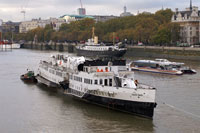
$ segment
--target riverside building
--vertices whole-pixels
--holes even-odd
[[[179,11],[177,7],[174,14],[172,17],[172,22],[177,23],[179,23],[181,28],[180,30],[180,34],[181,40],[179,40],[183,43],[187,43],[191,45],[198,44],[200,43],[200,33],[199,35],[200,29],[200,12],[197,6],[192,6],[192,1],[190,1],[190,7],[185,10],[186,11]]]
[[[129,12],[127,12],[127,8],[128,7],[124,6],[124,12],[120,14],[120,18],[121,17],[133,16],[134,15]]]
[[[19,26],[19,32],[21,33],[25,33],[29,31],[39,27],[43,28],[47,25],[49,24],[52,25],[53,29],[57,31],[58,31],[60,27],[63,23],[67,23],[66,22],[64,19],[60,18],[56,19],[58,18],[52,18],[44,20],[43,21],[40,17],[39,19],[32,19],[31,21],[27,21],[21,22],[21,24]]]

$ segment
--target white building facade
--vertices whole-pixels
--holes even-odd
[[[179,11],[177,7],[176,10],[173,16],[172,17],[172,22],[177,23],[179,23],[181,28],[180,30],[180,34],[181,40],[179,40],[183,43],[187,43],[191,45],[198,44],[200,44],[200,12],[196,6],[192,6],[192,3],[190,3],[190,7],[188,9],[187,7],[185,11]]]
[[[36,19],[32,19],[31,21],[27,21],[21,22],[20,26],[19,27],[19,32],[22,33],[27,33],[29,31],[39,27],[44,28],[47,24],[48,26],[48,24],[52,26],[54,30],[58,31],[60,27],[63,23],[67,23],[66,22],[64,19],[60,18],[56,19],[58,18],[51,18],[46,20]]]

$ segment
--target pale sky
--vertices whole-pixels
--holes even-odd
[[[23,10],[27,11],[26,12],[26,20],[30,20],[33,18],[37,18],[41,17],[42,19],[46,19],[52,17],[59,17],[65,14],[77,14],[77,10],[80,6],[80,0],[0,0],[0,17],[4,22],[9,20],[14,21],[22,21],[23,19],[23,14],[19,12]],[[152,13],[162,8],[162,6],[165,8],[170,8],[173,10],[178,7],[180,9],[184,11],[185,7],[189,7],[190,0],[82,0],[83,6],[86,10],[87,15],[114,15],[118,16],[123,12],[123,8],[125,4],[127,7],[127,11],[132,13],[136,15],[138,11],[141,12],[145,11],[152,12]],[[200,7],[200,0],[193,0],[193,6],[197,6]]]

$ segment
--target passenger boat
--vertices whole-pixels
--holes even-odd
[[[21,44],[17,43],[12,43],[11,46],[12,49],[17,49],[21,48]]]
[[[154,109],[156,106],[155,98],[156,96],[156,90],[155,88],[141,83],[134,79],[134,72],[127,71],[126,64],[126,60],[87,60],[82,59],[81,61],[74,60],[71,64],[73,69],[69,74],[69,80],[68,84],[61,83],[61,87],[62,86],[66,95],[69,95],[82,100],[108,108],[142,116],[152,118],[154,113]]]
[[[37,83],[37,79],[36,79],[33,71],[28,71],[27,73],[20,76],[20,79],[24,81],[24,82],[28,82]]]
[[[156,103],[155,99],[156,95],[156,88],[141,83],[134,79],[134,72],[130,71],[127,71],[126,65],[126,61],[124,60],[98,59],[87,59],[83,57],[76,57],[61,55],[51,56],[51,61],[41,61],[38,70],[38,76],[36,76],[38,81],[51,87],[62,87],[64,94],[95,104],[116,110],[150,118],[152,118],[154,113],[154,108],[156,107]]]
[[[8,43],[10,42],[3,40],[5,41],[1,41],[0,44],[0,48],[3,49],[17,49],[21,48],[21,44],[15,43]]]
[[[78,56],[95,57],[121,57],[125,54],[127,50],[124,46],[120,44],[112,45],[108,46],[108,45],[101,43],[103,44],[95,44],[92,39],[91,41],[87,42],[84,44],[77,46],[76,47],[77,54]]]
[[[76,47],[77,54],[78,56],[95,57],[121,57],[126,53],[127,49],[122,43],[115,44],[113,41],[113,45],[109,45],[102,43],[99,44],[98,41],[98,37],[94,35],[94,29],[93,27],[93,32],[92,39],[88,39],[88,42],[84,43],[86,44],[81,44],[77,46]]]
[[[131,70],[136,71],[150,72],[155,73],[169,74],[176,75],[180,75],[188,73],[196,73],[196,71],[188,67],[184,66],[184,63],[175,62],[171,62],[166,59],[157,59],[153,60],[140,60],[134,61],[129,64],[129,68],[130,66]]]
[[[165,59],[155,59],[155,61],[159,63],[161,65],[168,65],[172,67],[174,69],[176,69],[180,71],[184,74],[195,74],[196,72],[196,70],[189,68],[191,67],[185,66],[185,63],[175,62],[170,62],[169,60]]]

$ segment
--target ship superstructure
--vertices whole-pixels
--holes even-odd
[[[96,104],[113,109],[118,110],[129,113],[139,115],[146,117],[152,118],[154,113],[154,108],[156,107],[156,103],[155,99],[156,95],[156,89],[150,86],[142,84],[134,79],[134,72],[127,70],[126,62],[125,60],[105,59],[87,59],[83,57],[77,57],[60,55],[51,56],[51,61],[41,61],[38,70],[38,76],[36,76],[37,80],[48,86],[55,87],[62,87],[64,91],[64,94],[72,96],[82,100]]]
[[[66,87],[65,84],[60,85],[65,89],[65,94],[74,96],[75,97],[96,104],[106,107],[121,111],[139,115],[152,118],[153,117],[154,109],[156,105],[155,98],[156,93],[156,89],[154,88],[140,83],[136,80],[134,80],[134,73],[130,71],[127,71],[126,64],[126,60],[87,60],[84,62],[76,64],[74,68],[78,67],[78,71],[74,71],[69,74],[69,83]]]
[[[82,44],[78,46],[76,46],[77,55],[79,56],[94,57],[121,57],[126,53],[127,49],[124,45],[120,44],[111,45],[107,45],[102,43],[103,44],[95,44],[91,38],[89,41],[84,44]]]

